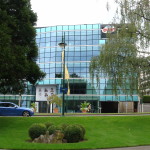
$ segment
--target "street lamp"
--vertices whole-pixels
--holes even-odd
[[[66,90],[65,89],[65,47],[67,44],[65,42],[65,32],[63,36],[62,34],[62,42],[58,44],[62,49],[62,56],[63,70],[63,85],[62,90],[63,94],[62,103],[62,116],[64,116],[64,108],[65,94]]]

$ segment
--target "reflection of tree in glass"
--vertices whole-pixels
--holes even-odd
[[[61,78],[62,77],[62,73],[56,73],[55,76],[55,78]]]
[[[72,73],[70,76],[70,77],[75,78],[80,78],[80,76],[75,73]]]
[[[75,73],[71,73],[73,74],[70,74],[70,78],[80,78],[80,76]],[[62,78],[62,76],[63,78],[62,73],[56,73],[55,76],[55,78]]]

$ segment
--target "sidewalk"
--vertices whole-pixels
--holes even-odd
[[[150,146],[139,146],[135,147],[127,147],[117,148],[103,149],[81,149],[84,150],[150,150]],[[11,150],[9,149],[0,149],[1,150]]]
[[[93,149],[96,150],[150,150],[150,146],[139,146],[135,147],[129,147],[117,148],[103,149]]]

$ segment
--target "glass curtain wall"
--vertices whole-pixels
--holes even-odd
[[[19,105],[19,100],[21,100],[20,103],[21,106],[24,107],[31,107],[31,103],[34,102],[35,102],[35,86],[32,85],[28,83],[26,83],[26,86],[24,90],[24,94],[23,92],[20,96],[19,94],[15,95],[11,93],[7,94],[3,95],[5,94],[0,94],[0,102],[12,102],[18,105]]]
[[[85,25],[54,26],[48,27],[44,27],[36,28],[37,33],[36,40],[39,50],[39,54],[37,62],[40,67],[46,74],[45,79],[39,82],[38,85],[56,85],[56,94],[61,96],[60,89],[62,86],[62,49],[58,45],[62,40],[62,36],[65,32],[65,42],[67,45],[65,48],[65,61],[66,67],[69,73],[70,78],[65,81],[65,86],[70,89],[70,95],[65,94],[65,112],[80,112],[80,103],[84,101],[89,101],[92,105],[92,111],[97,113],[101,101],[105,102],[108,101],[112,101],[116,102],[121,101],[138,101],[137,95],[131,97],[124,95],[121,91],[119,96],[115,96],[112,91],[111,80],[108,78],[102,75],[100,80],[100,84],[98,87],[96,81],[93,85],[91,82],[89,72],[89,64],[92,57],[100,54],[101,47],[105,42],[106,39],[101,38],[101,24],[83,24]]]

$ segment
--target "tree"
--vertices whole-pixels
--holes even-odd
[[[55,107],[57,110],[58,113],[58,108],[57,107],[62,105],[62,99],[56,95],[54,94],[55,95],[48,96],[47,101],[47,105],[48,103],[47,108],[47,114],[48,112],[49,104],[54,104],[57,106]]]
[[[120,17],[114,18],[114,22],[118,21],[118,18],[120,22],[118,23],[125,24],[131,24],[135,26],[136,28],[136,30],[132,31],[132,33],[136,33],[137,37],[138,35],[139,43],[144,52],[149,45],[150,37],[150,10],[149,12],[150,6],[150,1],[148,0],[115,0],[119,7],[117,9],[116,14]]]
[[[37,46],[35,41],[36,31],[34,27],[35,23],[36,23],[37,17],[35,13],[31,10],[30,0],[18,0],[20,1],[12,0],[1,0],[0,3],[0,52],[1,50],[0,57],[0,93],[18,93],[19,91],[24,89],[25,82],[30,82],[31,84],[35,84],[37,80],[42,80],[45,75],[45,73],[41,71],[39,67],[36,63],[36,59],[38,55],[38,51]]]
[[[116,12],[117,14],[112,23],[117,31],[114,34],[110,33],[107,34],[108,39],[105,45],[102,47],[100,55],[93,58],[90,64],[90,73],[92,78],[96,77],[98,83],[101,75],[109,76],[112,81],[112,87],[115,94],[119,93],[121,88],[124,93],[128,95],[132,95],[136,93],[140,94],[141,96],[145,93],[148,88],[150,84],[150,58],[149,54],[150,54],[149,50],[150,36],[150,4],[149,0],[118,0],[114,1],[118,4],[118,8]]]
[[[55,95],[48,96],[47,101],[49,104],[55,104],[59,106],[63,105],[62,104],[62,99],[56,95],[54,94]]]

